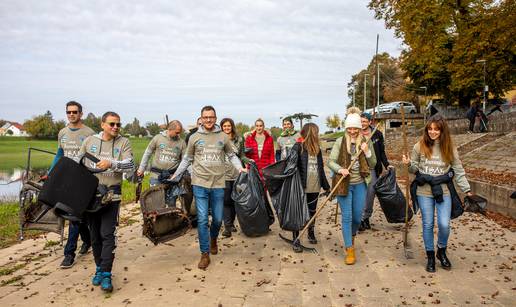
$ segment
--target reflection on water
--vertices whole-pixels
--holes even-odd
[[[0,202],[11,201],[17,201],[18,195],[22,185],[22,179],[25,169],[13,169],[11,170],[0,170]]]

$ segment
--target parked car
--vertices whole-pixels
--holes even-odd
[[[401,107],[403,104],[404,112],[408,114],[413,114],[417,113],[417,110],[413,103],[401,101],[396,101],[398,102],[393,102],[382,104],[378,107],[378,113],[384,113],[397,114],[401,113]]]

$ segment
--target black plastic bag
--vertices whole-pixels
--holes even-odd
[[[281,229],[292,231],[298,231],[302,229],[310,219],[306,197],[297,168],[297,162],[298,156],[296,151],[291,151],[286,159],[275,163],[267,167],[262,170],[269,193],[272,199],[275,210],[278,217]]]
[[[396,181],[396,174],[394,169],[389,168],[387,173],[381,176],[374,185],[374,188],[382,209],[386,218],[389,223],[405,223],[406,199]],[[408,209],[408,221],[413,217],[413,211],[410,206]]]
[[[231,196],[235,203],[236,215],[242,232],[247,236],[254,237],[269,233],[269,226],[274,223],[274,216],[266,197],[264,187],[260,179],[259,173],[255,164],[251,163],[248,173],[244,172],[240,173],[234,184]]]
[[[477,213],[486,214],[487,203],[487,199],[484,198],[478,195],[475,195],[471,196],[466,196],[464,199],[464,211]]]

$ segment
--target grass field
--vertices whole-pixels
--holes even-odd
[[[57,151],[57,140],[37,140],[21,137],[0,137],[0,170],[11,170],[15,168],[26,168],[28,148],[31,147],[45,150],[53,152]],[[33,168],[38,169],[48,168],[51,164],[53,160],[53,156],[45,153],[33,152],[31,159],[31,164]],[[142,138],[132,138],[130,139],[136,163],[139,163],[146,147],[150,141],[150,139]]]

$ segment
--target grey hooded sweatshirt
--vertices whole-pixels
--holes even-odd
[[[129,141],[126,137],[118,136],[110,141],[103,141],[102,136],[104,132],[100,132],[85,139],[80,148],[76,161],[80,161],[86,152],[101,160],[109,160],[111,164],[110,168],[103,172],[94,174],[99,178],[99,184],[103,184],[107,186],[121,185],[123,177],[123,173],[129,173],[134,171],[134,166],[132,149]],[[96,169],[96,164],[86,159],[86,166],[93,169]]]
[[[192,184],[206,188],[225,188],[225,161],[226,155],[235,168],[239,171],[243,168],[240,160],[235,153],[235,148],[228,135],[223,132],[217,124],[212,130],[208,131],[202,126],[190,137],[185,154],[174,176],[179,176],[192,164]]]

